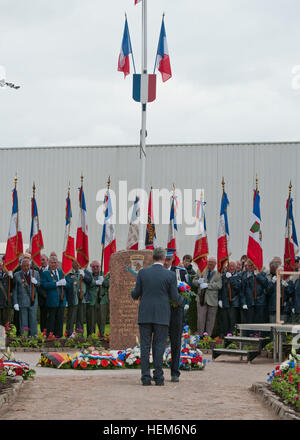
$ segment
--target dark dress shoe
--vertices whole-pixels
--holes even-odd
[[[151,386],[151,381],[147,382],[142,382],[142,385],[145,386]]]
[[[172,376],[171,378],[171,382],[179,382],[179,377],[177,376]]]
[[[164,386],[164,382],[156,382],[155,385],[158,386]]]

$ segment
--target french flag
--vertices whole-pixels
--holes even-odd
[[[172,198],[170,214],[170,219],[169,228],[168,239],[167,248],[170,249],[175,249],[174,254],[175,259],[172,264],[177,267],[180,262],[180,260],[176,254],[176,244],[175,231],[177,231],[177,222],[176,218],[177,204],[177,198],[173,193]]]
[[[145,103],[154,101],[156,97],[156,74],[133,74],[133,99],[138,102]]]
[[[258,190],[254,190],[253,211],[251,225],[249,233],[248,245],[247,252],[247,256],[258,270],[261,271],[263,266],[263,260],[262,237],[261,224],[262,224],[261,220],[260,205],[260,196]]]
[[[120,53],[118,63],[118,71],[120,71],[124,73],[124,79],[130,72],[130,67],[129,54],[132,54],[132,50],[130,37],[128,25],[126,17],[125,22],[123,37]]]
[[[156,68],[161,72],[163,83],[172,77],[172,75],[169,55],[166,35],[164,23],[164,17],[162,21],[161,29],[158,46],[156,58],[155,68],[154,70],[155,72]]]
[[[217,262],[218,268],[219,273],[223,273],[224,267],[228,261],[230,254],[230,239],[228,222],[227,211],[227,206],[229,205],[229,201],[227,195],[225,191],[223,191],[221,202],[220,219],[219,223],[218,236]]]
[[[115,228],[113,222],[113,214],[111,200],[109,190],[107,190],[104,201],[105,205],[105,217],[103,226],[102,237],[103,254],[104,264],[104,277],[109,271],[109,264],[111,255],[116,252],[116,239]]]
[[[136,5],[140,2],[142,1],[140,0],[133,0],[135,1],[135,5]]]
[[[39,223],[37,206],[35,197],[31,198],[32,217],[30,237],[30,248],[32,259],[35,264],[38,268],[41,268],[41,251],[44,247],[42,232],[39,228]]]
[[[5,257],[5,269],[8,271],[14,271],[18,267],[19,263],[19,258],[23,253],[23,242],[21,228],[19,219],[18,202],[18,197],[16,187],[13,191],[13,201],[12,212],[9,230],[7,243]]]
[[[298,252],[299,248],[296,231],[293,215],[293,208],[292,206],[293,200],[289,195],[286,205],[287,214],[286,215],[285,243],[284,258],[284,271],[295,271],[295,256]]]
[[[65,220],[66,218],[65,228],[64,245],[63,249],[62,264],[62,270],[65,276],[71,272],[73,260],[75,260],[75,242],[74,237],[72,237],[70,232],[71,224],[72,213],[71,206],[71,202],[69,194],[66,200],[66,213]]]
[[[86,268],[89,262],[88,236],[87,214],[84,193],[82,185],[79,191],[79,216],[77,232],[76,241],[77,261],[81,268]]]

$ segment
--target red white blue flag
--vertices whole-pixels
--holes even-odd
[[[263,260],[262,237],[261,226],[260,201],[260,197],[258,189],[254,190],[253,208],[253,212],[250,230],[249,233],[248,245],[247,252],[247,256],[252,262],[257,269],[257,270],[261,271],[263,266]]]
[[[172,194],[171,208],[170,213],[170,219],[169,228],[168,239],[167,248],[170,249],[174,249],[173,255],[175,258],[172,264],[177,267],[180,262],[180,260],[176,254],[176,244],[175,231],[178,231],[177,226],[177,222],[176,218],[178,202],[177,200],[177,196],[174,195],[176,194]]]
[[[207,267],[207,257],[209,253],[206,227],[206,223],[204,207],[206,203],[204,201],[200,201],[196,200],[196,219],[198,231],[197,232],[198,237],[195,243],[194,253],[193,256],[193,260],[197,265],[199,269],[201,276]]]
[[[218,237],[217,261],[217,264],[219,273],[223,273],[224,267],[228,261],[231,254],[230,249],[230,239],[228,222],[227,211],[227,206],[229,205],[229,201],[227,195],[225,191],[223,191],[221,202],[220,218],[219,222]]]
[[[111,255],[116,252],[116,240],[115,227],[113,223],[113,214],[111,200],[109,190],[107,190],[104,201],[105,205],[105,217],[103,227],[102,235],[103,257],[104,269],[103,267],[104,277],[109,271],[109,264]]]
[[[32,200],[31,198],[32,217],[30,237],[30,250],[33,261],[38,268],[41,268],[41,251],[44,247],[42,232],[39,227],[39,223],[38,212],[37,207],[36,200],[33,196]]]
[[[299,248],[296,231],[293,215],[293,209],[292,204],[293,200],[289,195],[286,205],[287,214],[286,215],[285,240],[284,261],[284,271],[295,271],[295,256],[298,252]]]
[[[130,66],[129,55],[132,54],[132,50],[130,37],[128,25],[126,17],[125,22],[123,36],[120,53],[118,61],[118,71],[120,71],[124,73],[124,79],[130,72]]]
[[[155,228],[154,217],[152,199],[152,188],[151,188],[149,197],[148,210],[148,220],[146,229],[145,244],[145,248],[147,249],[154,250],[154,249],[156,245],[156,233]]]
[[[172,77],[172,75],[170,61],[167,42],[166,33],[164,23],[164,17],[162,21],[161,29],[158,46],[154,71],[154,73],[157,67],[160,72],[161,72],[163,83]]]
[[[71,202],[69,194],[66,200],[66,214],[65,218],[66,220],[65,227],[64,244],[63,248],[62,265],[62,270],[65,275],[69,274],[72,269],[72,264],[75,259],[75,242],[74,237],[71,236],[71,219],[72,217]]]
[[[79,215],[76,242],[77,259],[78,263],[81,268],[85,268],[88,266],[89,260],[88,237],[88,233],[87,216],[85,199],[82,185],[79,191]]]
[[[156,97],[156,74],[133,74],[133,99],[138,102],[145,103],[154,101]]]
[[[23,253],[23,242],[21,229],[19,217],[18,202],[18,197],[16,187],[13,191],[13,198],[12,213],[11,217],[9,230],[7,243],[5,257],[5,269],[8,271],[14,271],[18,267],[19,263],[19,258]]]
[[[133,0],[135,1],[135,5],[142,1],[143,0]]]
[[[139,198],[140,197],[136,197],[136,199],[134,203],[133,208],[129,229],[127,244],[127,249],[132,250],[138,250],[139,234],[140,213]]]

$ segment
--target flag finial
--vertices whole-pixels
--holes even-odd
[[[289,198],[291,196],[292,184],[290,179],[289,190]]]
[[[83,180],[84,178],[83,173],[81,173],[81,186],[83,186]]]
[[[222,178],[222,184],[223,194],[225,190],[225,184],[224,175]]]
[[[15,190],[16,188],[18,179],[17,174],[16,172],[14,179],[15,185]]]
[[[109,175],[107,182],[107,188],[109,191],[110,187],[111,180]]]
[[[256,173],[256,191],[258,191],[258,176]]]
[[[174,182],[172,187],[173,193],[175,193],[175,186]]]
[[[162,16],[164,20],[165,14],[165,12],[164,11]]]
[[[35,194],[36,190],[35,182],[33,182],[33,198],[35,198]]]
[[[70,182],[69,180],[68,189],[68,198],[70,195]]]

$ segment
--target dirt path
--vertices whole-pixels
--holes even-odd
[[[174,420],[204,420],[277,420],[276,416],[256,398],[249,388],[254,382],[266,380],[268,374],[273,368],[272,362],[264,358],[258,358],[251,365],[230,357],[224,357],[209,363],[203,371],[182,372],[179,383],[171,383],[169,370],[165,370],[165,387],[144,387],[140,385],[140,370],[88,371],[62,370],[35,367],[39,357],[39,353],[18,353],[18,358],[28,362],[37,370],[35,381],[25,382],[21,390],[13,404],[5,405],[0,411],[0,420],[48,420],[53,419],[68,420],[117,420],[157,420],[161,419]],[[209,360],[211,355],[204,355]]]

